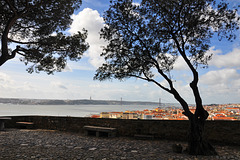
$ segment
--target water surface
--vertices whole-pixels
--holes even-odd
[[[64,116],[79,117],[83,117],[88,116],[92,114],[100,114],[100,112],[110,112],[117,111],[117,112],[121,111],[132,110],[136,110],[153,109],[158,107],[159,106],[143,105],[24,105],[4,104],[0,104],[0,116],[28,116],[32,115],[49,116]]]

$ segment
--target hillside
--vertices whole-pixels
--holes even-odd
[[[133,101],[123,101],[105,100],[89,100],[85,99],[77,100],[66,100],[48,99],[27,99],[9,98],[0,98],[0,103],[5,104],[15,104],[34,105],[158,105],[156,106],[160,105],[156,102],[151,102]]]

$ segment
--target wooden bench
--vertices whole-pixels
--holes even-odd
[[[4,131],[5,129],[5,121],[7,120],[11,120],[11,117],[0,117],[0,131]]]
[[[104,127],[96,126],[85,126],[83,127],[84,131],[84,132],[86,136],[90,135],[94,135],[98,137],[103,136],[111,137],[115,137],[116,135],[116,133],[117,129],[115,128]]]
[[[34,124],[33,122],[16,122],[18,128],[23,129],[32,129]]]

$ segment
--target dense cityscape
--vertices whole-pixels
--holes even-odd
[[[147,109],[140,111],[138,110],[134,111],[116,112],[102,112],[98,115],[91,115],[92,118],[105,118],[126,119],[138,119],[159,120],[188,120],[188,119],[183,113],[183,109],[174,107],[159,107],[151,110]],[[224,104],[220,105],[205,105],[204,108],[208,111],[209,115],[207,120],[227,120],[231,121],[240,120],[240,104]],[[192,113],[196,112],[195,111],[195,107],[190,106],[189,108]]]

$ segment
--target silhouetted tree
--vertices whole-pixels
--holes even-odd
[[[34,72],[44,71],[50,74],[56,71],[61,71],[66,65],[67,60],[76,61],[80,59],[84,51],[88,49],[89,45],[85,41],[87,37],[87,31],[85,30],[81,33],[76,34],[72,36],[66,35],[62,32],[68,28],[72,21],[71,16],[75,10],[79,8],[83,0],[0,0],[0,31],[1,41],[0,62],[0,66],[4,64],[7,61],[13,58],[18,54],[22,56],[20,60],[24,62],[27,65],[30,61],[31,66],[26,70],[31,73]]]
[[[141,4],[132,3],[132,0],[112,0],[109,9],[105,12],[104,17],[106,25],[101,31],[101,37],[109,42],[102,54],[105,58],[106,62],[98,69],[94,79],[103,80],[115,78],[121,80],[132,77],[134,77],[154,83],[160,88],[173,95],[176,100],[180,103],[184,110],[184,113],[188,118],[190,122],[190,128],[188,148],[189,154],[200,155],[212,155],[217,154],[214,148],[204,139],[203,134],[205,121],[209,115],[207,111],[203,108],[202,101],[199,91],[198,86],[199,75],[197,71],[197,66],[207,67],[208,63],[212,56],[206,54],[210,46],[210,40],[216,32],[218,35],[219,39],[226,38],[231,41],[235,38],[234,31],[238,29],[238,25],[239,17],[237,17],[237,9],[228,9],[228,4],[223,1],[218,3],[214,0],[142,0]],[[174,68],[174,64],[178,56],[182,57],[192,73],[193,80],[189,84],[195,98],[196,108],[195,113],[190,112],[188,104],[176,89],[173,82],[174,82],[169,72]],[[161,75],[169,85],[167,86],[162,85],[156,75]]]

